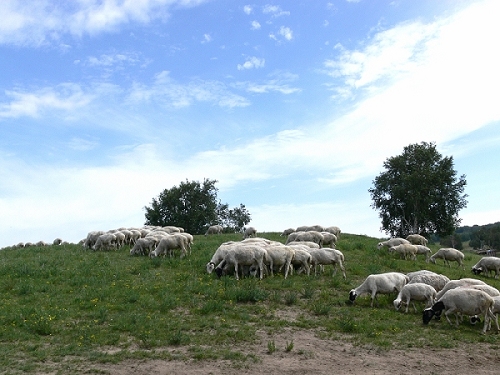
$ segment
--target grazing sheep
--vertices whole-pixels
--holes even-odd
[[[86,239],[84,240],[83,247],[89,249],[93,248],[99,236],[105,234],[105,232],[103,231],[92,231],[88,233]]]
[[[479,260],[471,269],[474,274],[479,275],[482,271],[486,275],[490,276],[491,272],[495,271],[495,275],[494,278],[498,278],[500,271],[500,258],[488,256],[489,257],[484,257]]]
[[[131,246],[133,243],[134,245],[137,240],[137,239],[142,238],[142,234],[140,230],[136,229],[131,229],[130,232],[131,232],[130,237],[130,242]]]
[[[157,244],[157,240],[155,237],[151,236],[145,236],[147,237],[137,239],[137,240],[134,245],[130,250],[130,255],[149,255],[153,250]]]
[[[324,231],[324,230],[323,226],[319,225],[314,225],[312,226],[301,226],[296,229],[297,232],[302,231],[306,232],[309,231],[315,231],[320,232]]]
[[[439,291],[436,298],[439,300],[447,291],[460,287],[463,287],[475,285],[486,285],[486,283],[481,280],[470,278],[465,278],[461,279],[455,280],[450,280],[443,288],[443,289]]]
[[[154,251],[150,252],[150,257],[157,257],[163,254],[168,254],[171,258],[173,255],[173,249],[180,249],[181,253],[180,257],[182,258],[187,255],[187,240],[184,236],[179,233],[175,233],[166,236],[161,239]]]
[[[113,234],[115,237],[116,244],[118,248],[119,248],[125,244],[125,240],[126,238],[125,234],[119,231],[115,232]]]
[[[239,281],[238,267],[245,266],[256,266],[260,269],[259,278],[263,280],[264,270],[264,263],[267,259],[268,255],[266,250],[259,246],[253,245],[236,245],[229,248],[222,261],[216,266],[215,271],[219,279],[223,274],[223,270],[227,263],[228,264],[234,266],[235,274],[235,278]]]
[[[312,257],[311,262],[311,266],[315,266],[315,273],[316,275],[319,266],[329,265],[333,265],[334,269],[333,275],[336,275],[337,266],[342,270],[343,278],[346,279],[346,275],[345,270],[343,263],[345,259],[343,253],[339,250],[328,248],[322,248],[316,249],[310,248],[309,251]]]
[[[317,243],[309,241],[291,241],[286,244],[288,246],[300,245],[301,246],[306,246],[310,248],[320,248],[320,247]]]
[[[489,326],[491,319],[495,320],[492,310],[494,302],[493,298],[485,292],[480,290],[465,288],[456,288],[446,292],[431,308],[428,308],[423,311],[423,323],[428,324],[434,315],[440,317],[443,309],[448,322],[453,325],[449,317],[450,314],[455,314],[457,328],[459,325],[459,319],[464,315],[471,316],[484,315],[484,324],[482,333],[485,334]],[[500,330],[498,326],[497,324],[497,330]]]
[[[420,245],[427,246],[428,240],[424,237],[418,234],[411,234],[406,237],[406,238],[411,244],[416,245]]]
[[[93,247],[94,250],[108,250],[114,247],[115,247],[116,242],[116,238],[114,234],[110,233],[106,233],[101,235],[97,238],[95,245]]]
[[[371,307],[373,307],[373,303],[377,298],[377,294],[389,294],[395,292],[399,292],[408,281],[408,277],[404,274],[397,272],[387,272],[389,273],[373,274],[368,276],[363,283],[356,288],[351,290],[349,294],[349,298],[351,302],[354,302],[357,296],[364,294],[371,294]]]
[[[314,231],[309,231],[305,232],[303,231],[299,231],[301,232],[296,232],[292,233],[288,236],[287,241],[284,243],[287,244],[293,241],[307,241],[317,243],[321,248],[323,241],[323,236],[320,232]]]
[[[456,261],[458,265],[456,266],[458,267],[462,266],[465,271],[465,268],[463,264],[464,258],[464,254],[460,251],[456,249],[452,248],[441,248],[429,258],[429,261],[436,264],[436,259],[443,259],[446,264],[451,268],[449,261]]]
[[[257,233],[257,230],[253,227],[246,227],[248,228],[244,228],[244,233],[243,238],[246,239],[250,237],[255,237]]]
[[[286,229],[279,235],[285,237],[294,232],[295,232],[295,229],[291,228],[287,228],[289,229]]]
[[[321,234],[323,237],[323,244],[322,242],[323,247],[331,246],[329,247],[334,248],[335,248],[337,240],[337,237],[333,234],[329,232],[321,232]]]
[[[431,271],[424,270],[418,271],[407,274],[409,280],[408,284],[415,283],[424,283],[429,285],[433,287],[437,292],[441,291],[450,280],[447,276],[440,274],[435,273]]]
[[[207,264],[206,267],[207,273],[212,273],[215,268],[224,258],[229,249],[236,243],[232,242],[228,242],[221,244],[217,249],[211,259]]]
[[[323,229],[324,232],[328,232],[333,234],[338,238],[336,239],[340,239],[341,231],[341,229],[337,226],[331,226]]]
[[[306,274],[310,276],[310,266],[311,268],[312,257],[310,253],[307,249],[307,247],[294,245],[293,248],[295,253],[291,263],[292,265],[292,270],[297,270],[297,274],[299,274],[305,270]]]
[[[62,241],[60,238],[56,238],[55,240],[54,238],[53,245],[61,245]],[[24,247],[24,243],[23,246],[21,247]]]
[[[396,310],[399,310],[404,303],[406,307],[405,313],[409,313],[408,312],[409,305],[412,300],[415,313],[417,310],[414,301],[425,301],[426,303],[425,307],[427,308],[432,306],[436,297],[437,292],[432,286],[424,283],[409,283],[404,285],[397,297],[393,302]]]
[[[483,284],[479,284],[477,285],[473,285],[465,287],[467,288],[481,290],[485,292],[492,297],[495,297],[500,296],[500,291],[496,288],[492,286],[486,284],[482,285]]]
[[[426,246],[422,245],[415,245],[417,249],[417,255],[423,255],[425,256],[425,260],[428,264],[429,260],[429,259],[432,254],[432,250]]]
[[[208,228],[205,234],[205,236],[213,234],[221,234],[223,230],[222,226],[218,225],[213,225]]]
[[[395,237],[397,238],[392,238],[388,240],[384,241],[378,243],[377,248],[379,250],[386,246],[388,248],[402,244],[409,244],[411,243],[407,240],[403,238]]]
[[[288,275],[291,265],[292,260],[295,254],[295,251],[293,247],[280,245],[278,246],[266,246],[265,249],[268,255],[267,260],[265,264],[269,266],[270,272],[272,277],[274,274],[274,267],[278,267],[278,273],[284,268],[284,278],[286,279]]]
[[[394,252],[399,253],[401,258],[406,259],[416,260],[417,249],[415,245],[407,244],[399,244],[401,245],[392,246],[387,250],[390,252]]]
[[[172,232],[174,233],[178,233],[183,236],[187,239],[187,245],[188,253],[191,254],[192,244],[194,243],[194,239],[193,235],[190,234],[186,232],[182,231],[183,232],[179,231],[181,232]]]

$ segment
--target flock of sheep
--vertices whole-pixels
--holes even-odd
[[[281,235],[286,237],[285,243],[270,240],[258,237],[255,227],[244,228],[242,241],[223,242],[216,250],[206,266],[207,273],[215,272],[217,276],[232,275],[237,279],[242,276],[257,276],[261,279],[282,272],[286,278],[293,273],[310,275],[312,269],[316,274],[323,271],[324,267],[330,265],[334,267],[333,276],[339,267],[345,280],[346,278],[344,253],[335,248],[342,231],[337,227],[324,227],[316,225],[285,229]],[[484,321],[483,334],[489,330],[493,320],[499,332],[498,315],[500,308],[500,291],[480,280],[472,278],[451,280],[444,275],[425,270],[405,274],[397,272],[390,272],[368,275],[360,285],[350,291],[349,298],[353,303],[359,295],[370,294],[372,308],[377,299],[377,294],[399,293],[393,303],[396,310],[404,306],[407,313],[411,303],[416,313],[415,301],[426,303],[422,315],[423,323],[428,324],[433,318],[440,319],[442,312],[451,325],[450,315],[454,314],[457,327],[463,317],[469,317],[472,322],[477,322],[482,315]],[[145,226],[141,228],[122,228],[106,231],[91,231],[80,243],[84,248],[96,250],[106,250],[117,249],[125,245],[130,246],[130,255],[144,255],[152,257],[163,255],[174,256],[174,252],[179,251],[181,258],[190,254],[194,237],[179,227]],[[450,267],[450,261],[457,262],[458,267],[464,268],[464,254],[455,248],[442,248],[433,254],[427,243],[426,238],[414,233],[406,238],[393,238],[378,243],[377,249],[387,248],[388,252],[398,254],[403,259],[415,260],[418,255],[424,255],[426,262],[436,263],[436,259],[441,259]],[[489,276],[494,271],[497,279],[500,274],[500,258],[487,256],[482,258],[471,269],[475,275],[482,273]],[[214,225],[207,229],[205,236],[222,233],[222,226]],[[35,244],[21,243],[13,247],[45,246],[49,244],[41,241]],[[65,243],[57,237],[52,244],[60,245]]]
[[[390,272],[369,275],[360,286],[350,291],[349,298],[353,303],[359,295],[366,294],[371,295],[372,308],[378,294],[390,294],[396,291],[398,295],[393,302],[397,311],[405,304],[407,313],[411,302],[416,313],[415,301],[425,302],[425,308],[422,314],[423,323],[427,324],[434,318],[439,319],[443,311],[447,321],[451,324],[450,316],[455,314],[455,323],[457,327],[464,316],[468,316],[473,323],[477,322],[481,316],[484,318],[483,335],[490,329],[493,320],[496,325],[497,331],[500,331],[498,320],[498,313],[500,313],[500,291],[480,280],[472,278],[465,278],[457,280],[450,280],[447,276],[425,270],[405,274],[397,272]],[[455,261],[459,267],[465,268],[463,263],[464,255],[461,251],[453,248],[442,248],[432,255],[425,238],[418,235],[411,235],[406,238],[395,238],[378,243],[378,250],[387,247],[389,252],[399,253],[403,259],[415,259],[417,254],[425,254],[426,260],[435,263],[437,259],[441,259],[450,267],[450,261]],[[482,273],[490,275],[494,271],[497,279],[500,272],[500,258],[487,256],[482,258],[470,269],[476,275]]]

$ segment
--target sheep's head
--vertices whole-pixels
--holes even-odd
[[[428,324],[433,317],[435,316],[438,321],[441,315],[441,314],[445,307],[443,302],[442,301],[438,301],[430,308],[425,309],[423,312],[423,322],[424,324]]]
[[[401,308],[402,304],[402,300],[401,299],[397,299],[393,301],[394,306],[396,310],[399,310]]]
[[[356,290],[351,290],[349,294],[349,300],[352,302],[354,302],[357,296],[356,292],[354,291]]]
[[[377,250],[378,248],[379,250],[383,247],[383,243],[381,242],[379,242],[377,246]]]
[[[479,275],[482,271],[483,273],[483,268],[481,267],[476,267],[478,268],[473,267],[472,270],[472,271],[475,275]]]
[[[207,263],[206,268],[208,274],[212,273],[215,267],[215,263],[211,262]]]
[[[475,325],[476,323],[480,323],[481,321],[480,317],[476,315],[470,317],[470,324]]]

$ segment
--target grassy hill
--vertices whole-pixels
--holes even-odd
[[[59,372],[84,370],[88,363],[114,363],[129,359],[184,359],[207,360],[228,359],[238,363],[259,360],[241,349],[247,343],[258,342],[257,330],[268,333],[269,341],[261,344],[272,348],[272,335],[285,329],[310,330],[323,338],[348,340],[357,345],[368,345],[381,349],[428,346],[451,347],[462,341],[498,344],[498,336],[490,333],[485,336],[480,335],[481,326],[472,326],[465,322],[458,329],[443,321],[422,325],[421,312],[405,314],[394,310],[392,302],[396,295],[379,297],[379,306],[371,309],[369,297],[359,297],[354,305],[348,301],[349,291],[360,284],[368,274],[392,271],[407,272],[426,269],[447,275],[451,279],[475,276],[469,270],[481,256],[465,251],[465,270],[426,263],[420,256],[416,261],[400,260],[395,255],[375,249],[378,239],[352,234],[343,234],[337,246],[345,255],[347,280],[339,272],[333,277],[331,268],[327,267],[321,276],[292,275],[285,280],[281,274],[259,280],[248,278],[237,281],[232,277],[218,278],[205,272],[205,266],[218,246],[225,241],[242,239],[240,234],[225,234],[205,237],[196,235],[191,255],[184,259],[136,257],[130,256],[128,247],[108,252],[88,251],[77,245],[68,245],[0,250],[0,374]],[[262,233],[262,237],[284,242],[278,233]],[[500,281],[478,276],[499,289]],[[435,251],[439,245],[430,245]]]

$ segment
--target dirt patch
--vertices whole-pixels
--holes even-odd
[[[178,375],[215,374],[233,375],[306,374],[441,374],[498,374],[500,370],[500,352],[492,348],[490,344],[479,344],[469,345],[465,343],[459,348],[450,349],[412,348],[405,350],[394,350],[384,351],[376,349],[360,348],[344,341],[323,340],[310,331],[301,330],[288,332],[270,337],[263,334],[261,343],[239,349],[246,354],[252,354],[258,358],[259,362],[232,363],[228,361],[163,361],[159,360],[135,361],[126,361],[119,364],[91,366],[95,371],[116,375],[159,375],[174,374]],[[274,342],[277,351],[268,353],[268,341]],[[293,349],[286,351],[287,347],[293,340]]]

